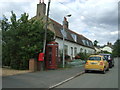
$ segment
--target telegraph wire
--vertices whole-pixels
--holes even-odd
[[[72,11],[78,15],[80,15],[79,12],[78,12],[75,10],[65,5],[63,5],[65,4],[61,2],[57,2],[64,6],[68,8],[68,9]],[[94,24],[98,23],[98,22],[92,19],[87,16],[85,16],[81,14],[81,16],[82,16],[91,21],[95,23]],[[104,26],[100,25],[96,24],[98,25],[94,25],[96,26],[100,26],[104,28],[106,28]],[[116,4],[116,6],[117,6],[117,5]]]

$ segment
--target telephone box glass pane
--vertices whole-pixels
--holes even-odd
[[[52,62],[51,63],[52,59],[52,48],[50,46],[48,49],[48,61],[50,65]]]

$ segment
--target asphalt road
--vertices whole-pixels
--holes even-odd
[[[115,66],[111,69],[109,70],[111,71],[107,71],[106,74],[102,74],[99,72],[92,72],[86,73],[73,79],[72,80],[65,83],[55,88],[118,88],[118,59],[115,59]]]

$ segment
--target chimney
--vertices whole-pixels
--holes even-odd
[[[110,46],[112,46],[112,43],[110,43]]]
[[[108,42],[107,45],[108,46],[110,46],[111,48],[112,45],[113,44]]]
[[[45,5],[44,0],[40,0],[39,3],[38,5],[37,3],[37,15],[36,13],[37,18],[43,17],[45,15],[46,11],[46,3]]]
[[[66,17],[64,17],[64,21],[63,22],[64,28],[68,28],[69,25],[67,24],[69,24]]]

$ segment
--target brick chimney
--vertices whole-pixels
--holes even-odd
[[[110,46],[111,48],[112,45],[113,44],[108,42],[107,45],[108,46]]]
[[[69,26],[69,24],[66,17],[64,17],[64,22],[63,20],[64,28],[68,28]]]
[[[109,46],[109,42],[107,42],[108,47]]]
[[[44,0],[41,1],[41,0],[39,2],[39,4],[37,4],[37,13],[36,14],[37,18],[43,17],[45,15],[46,11],[46,3],[45,5]]]

